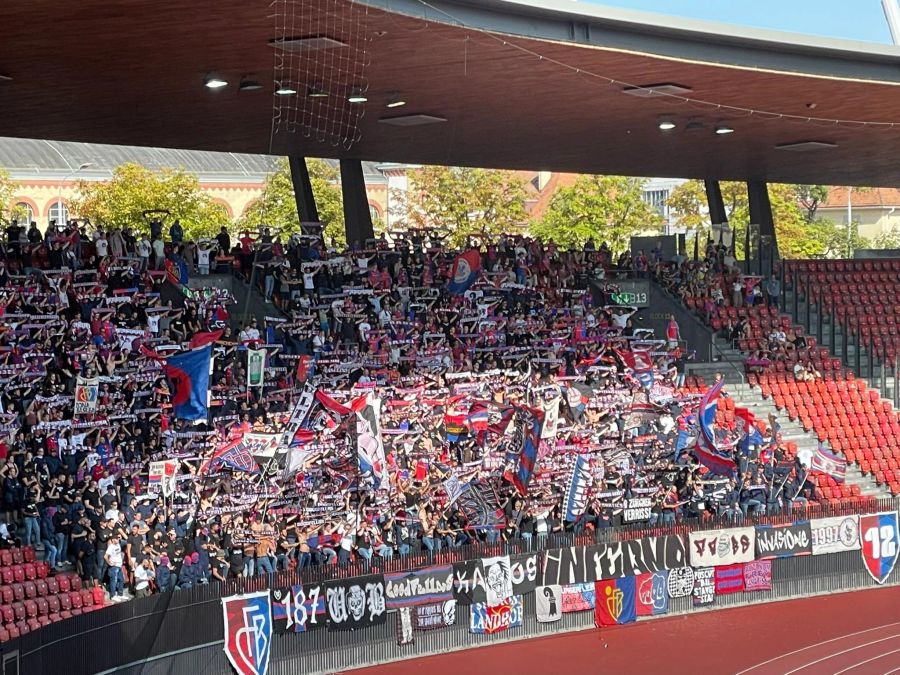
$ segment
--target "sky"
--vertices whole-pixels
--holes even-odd
[[[780,30],[804,34],[891,44],[891,38],[880,0],[580,0],[589,3],[748,26]]]

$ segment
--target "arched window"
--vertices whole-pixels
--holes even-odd
[[[25,202],[16,202],[11,213],[11,218],[16,220],[19,224],[28,227],[35,219],[35,215],[34,210],[31,205]]]
[[[48,216],[48,225],[55,221],[58,226],[61,226],[66,224],[68,220],[68,209],[64,202],[60,201],[55,201],[50,208]]]

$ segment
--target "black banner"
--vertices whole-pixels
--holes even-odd
[[[809,520],[791,524],[771,526],[767,525],[756,526],[756,559],[765,559],[803,555],[810,555],[812,551],[812,535]]]
[[[275,633],[293,633],[302,632],[325,626],[326,622],[325,611],[325,594],[322,586],[317,584],[304,586],[299,584],[289,587],[272,590],[272,614]]]
[[[694,569],[693,606],[705,606],[712,605],[715,600],[715,581],[714,576],[715,568],[708,567]]]
[[[646,521],[650,519],[653,503],[653,499],[649,497],[641,497],[624,500],[623,522],[629,523],[633,522]]]
[[[539,562],[537,553],[530,553],[532,554],[510,555],[510,566],[514,595],[525,595],[534,592],[538,580]]]
[[[443,602],[453,598],[454,578],[452,569],[450,565],[444,566],[434,566],[406,572],[385,574],[386,590],[386,606],[390,609]]]
[[[458,604],[470,605],[476,602],[485,602],[484,582],[483,571],[480,560],[471,560],[453,563],[454,591],[454,597]]]
[[[586,583],[678,568],[687,566],[687,554],[684,538],[675,534],[586,547],[571,547],[547,551],[544,555],[542,585],[564,585]]]
[[[382,574],[376,574],[342,580],[327,581],[324,586],[329,630],[347,630],[385,623],[387,614],[385,599],[385,582]]]

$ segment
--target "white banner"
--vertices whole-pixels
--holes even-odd
[[[693,532],[688,535],[689,539],[690,562],[693,567],[709,567],[723,565],[728,565],[753,561],[755,557],[755,529],[751,527],[744,527],[710,531]]]
[[[546,440],[551,439],[555,439],[557,434],[559,408],[562,398],[558,394],[549,401],[545,402],[542,406],[545,414],[543,427],[542,428],[541,438]]]
[[[859,532],[859,520],[857,515],[850,515],[817,519],[812,519],[810,523],[812,538],[812,555],[820,555],[860,549]]]
[[[99,378],[84,378],[78,375],[75,391],[74,414],[79,415],[93,414],[96,411],[98,399],[99,383]]]
[[[537,621],[542,623],[553,622],[560,620],[562,615],[561,609],[562,591],[562,586],[558,585],[549,585],[535,587],[535,609]]]
[[[252,349],[248,349],[247,388],[258,387],[262,387],[264,383],[264,376],[266,356],[266,350],[262,349],[256,350]]]
[[[486,601],[487,607],[498,605],[513,596],[513,584],[509,556],[500,556],[489,558],[483,558],[481,562],[484,570]]]

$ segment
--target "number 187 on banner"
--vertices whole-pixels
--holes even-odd
[[[898,544],[900,540],[898,529],[898,514],[893,512],[861,516],[859,529],[862,558],[866,569],[876,582],[880,584],[884,583],[894,568],[898,555]]]

